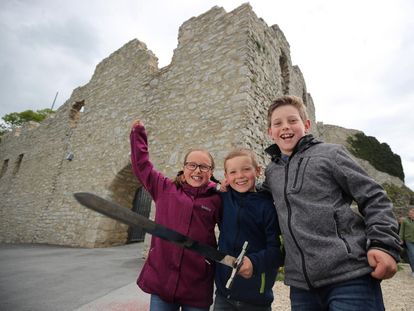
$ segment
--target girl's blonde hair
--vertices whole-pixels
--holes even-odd
[[[247,148],[246,148],[239,147],[232,150],[225,156],[224,161],[224,168],[226,172],[226,162],[231,159],[236,158],[234,157],[245,156],[250,157],[251,160],[254,167],[257,168],[258,168],[259,165],[258,165],[255,153],[251,150]]]
[[[215,163],[213,158],[209,151],[203,148],[195,148],[197,149],[192,149],[187,152],[184,157],[183,163],[183,167],[187,161],[188,156],[193,152],[198,151],[205,153],[209,158],[211,162],[211,171],[213,171],[215,167]],[[184,179],[184,175],[183,177],[184,171],[182,170],[180,170],[177,174],[173,181],[177,187],[182,187],[183,184],[185,180]],[[218,182],[213,176],[209,179],[217,183]]]

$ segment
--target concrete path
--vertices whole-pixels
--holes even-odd
[[[149,296],[141,291],[135,283],[138,272],[141,268],[144,261],[142,257],[142,243],[137,243],[117,247],[93,249],[71,248],[46,245],[18,244],[0,244],[0,310],[11,311],[60,311],[73,310],[82,311],[86,310],[139,311],[148,310]]]
[[[143,243],[139,243],[116,247],[95,249],[85,249],[43,245],[0,244],[0,311],[137,311],[148,311],[149,296],[141,291],[135,284],[137,275],[143,264]],[[392,279],[383,281],[382,285],[385,303],[388,310],[392,311],[413,310],[414,300],[414,279],[411,274],[408,264],[400,264],[401,269]],[[272,310],[290,310],[288,287],[279,282],[273,287],[277,298],[272,306]]]

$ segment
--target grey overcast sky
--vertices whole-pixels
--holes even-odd
[[[269,25],[278,24],[290,43],[292,62],[300,67],[304,75],[307,87],[315,102],[317,121],[361,130],[366,134],[388,144],[394,152],[401,156],[407,185],[414,190],[414,144],[409,137],[414,131],[414,1],[410,0],[256,0],[250,0],[250,4],[257,15]],[[87,83],[91,77],[97,64],[132,39],[137,38],[158,56],[160,68],[169,64],[177,41],[178,29],[181,24],[192,17],[200,15],[214,6],[220,6],[229,12],[245,2],[233,0],[115,0],[111,1],[91,0],[6,0],[0,2],[0,116],[29,109],[51,108],[55,94],[59,92],[54,108],[59,107],[69,98],[73,89]]]

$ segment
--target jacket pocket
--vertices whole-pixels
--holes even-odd
[[[343,242],[346,248],[348,254],[352,253],[351,252],[351,249],[349,244],[345,238],[343,236],[339,228],[340,227],[339,220],[337,213],[335,211],[334,216],[334,217],[336,228],[337,234],[338,236]]]
[[[310,158],[299,158],[297,163],[293,163],[293,162],[290,164],[292,168],[292,172],[289,172],[290,176],[292,176],[292,178],[290,181],[291,186],[289,192],[292,193],[297,193],[301,191],[304,180],[304,179],[306,168],[309,162]]]

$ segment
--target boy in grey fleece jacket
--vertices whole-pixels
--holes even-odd
[[[285,283],[291,287],[290,297],[293,310],[384,310],[380,280],[390,278],[396,273],[400,249],[400,241],[397,231],[398,225],[392,211],[392,205],[385,192],[348,154],[343,146],[323,143],[307,134],[310,126],[305,107],[301,99],[295,96],[283,96],[273,102],[268,111],[268,132],[275,144],[266,149],[272,159],[266,169],[266,178],[264,186],[272,192],[286,249],[285,272]],[[350,207],[353,200],[357,203],[359,213],[353,211]]]

